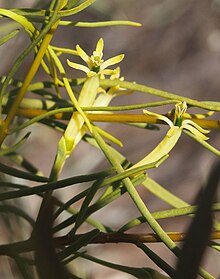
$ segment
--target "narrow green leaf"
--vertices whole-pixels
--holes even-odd
[[[7,166],[1,163],[0,164],[0,172],[2,172],[11,176],[18,177],[27,180],[39,182],[47,182],[48,180],[48,178],[41,176],[35,175],[31,173],[24,172],[20,170]]]
[[[152,211],[152,216],[156,219],[154,220],[165,219],[180,216],[195,214],[197,209],[197,206],[187,206],[185,207],[180,207],[172,209],[153,212]],[[119,229],[120,232],[124,232],[141,224],[146,222],[145,218],[142,216],[139,217],[130,221],[124,225]],[[214,211],[220,211],[220,203],[214,203],[212,209]]]
[[[86,175],[81,175],[73,177],[58,181],[48,183],[41,185],[23,189],[16,191],[11,191],[4,193],[0,193],[0,201],[12,199],[27,196],[43,193],[45,192],[70,186],[80,183],[92,181],[98,179],[104,175],[105,175],[105,172],[99,172],[94,174]],[[15,169],[11,168],[0,163],[0,171],[4,172],[5,170],[10,171],[14,176]],[[39,182],[45,182],[45,180],[48,181],[48,179],[43,177],[39,177],[32,174],[26,174],[33,180],[33,177],[35,182],[37,178],[38,179],[42,181]],[[18,176],[23,178],[23,174],[27,173],[21,172],[22,176]],[[27,179],[32,180],[28,178],[27,178]]]
[[[92,22],[82,22],[64,21],[60,21],[59,25],[64,26],[84,27],[92,28],[97,27],[117,26],[121,26],[119,25],[126,26],[132,26],[137,27],[141,26],[141,24],[137,22],[129,21],[122,21],[118,20],[120,21],[110,21]]]
[[[17,143],[10,147],[6,147],[5,149],[5,147],[0,149],[0,156],[3,156],[8,155],[13,152],[24,144],[30,135],[32,133],[30,132],[28,133],[17,142]]]
[[[41,171],[39,170],[29,161],[22,155],[17,152],[13,152],[7,155],[7,157],[14,163],[31,173],[37,175],[41,176],[43,175]]]
[[[154,279],[163,279],[167,278],[168,279],[168,277],[161,274],[161,277],[158,272],[151,270],[153,269],[147,268],[138,268],[127,266],[116,264],[102,260],[84,253],[76,253],[76,255],[85,259],[89,260],[93,262],[104,266],[110,268],[129,274],[137,278]]]
[[[152,193],[162,200],[176,208],[185,207],[190,205],[184,201],[173,194],[155,181],[149,177],[143,182],[143,186],[145,187]]]
[[[68,233],[73,234],[74,234],[79,227],[85,220],[87,217],[87,213],[89,205],[92,200],[99,189],[102,183],[103,179],[99,180],[98,180],[95,182],[93,184],[89,189],[81,207],[77,216],[74,228]]]
[[[67,9],[70,9],[79,2],[82,0],[69,0],[66,6]]]
[[[163,270],[170,276],[173,278],[174,274],[174,269],[167,263],[148,247],[144,244],[140,242],[138,242],[134,244],[143,251],[153,262],[157,264],[157,266],[161,268]],[[158,278],[159,279],[164,277],[157,276],[159,277],[156,277],[156,275],[155,273],[155,279]],[[163,278],[167,278],[169,277],[165,277]]]
[[[109,203],[118,198],[124,193],[125,193],[125,189],[120,187],[118,187],[112,194],[108,196],[100,202],[95,203],[90,206],[87,211],[87,217],[91,215],[93,213],[97,211],[102,208]],[[76,220],[77,216],[77,212],[76,214],[68,218],[56,226],[54,228],[54,232],[58,232],[58,231],[67,227],[74,224]],[[84,197],[84,195],[88,192],[85,192],[85,191],[77,195],[76,199],[80,198],[78,197],[82,198],[82,193]],[[134,186],[134,187],[136,186],[140,184],[142,182],[138,179],[136,179],[137,183],[137,185],[135,185],[135,184],[133,180]],[[74,202],[76,201],[75,199]]]
[[[65,16],[70,16],[78,13],[82,11],[94,3],[97,0],[85,0],[85,1],[81,3],[81,4],[77,6],[67,10],[63,10],[59,11],[58,15],[62,17]]]
[[[116,80],[111,80],[103,79],[100,81],[100,85],[110,87],[115,86],[119,86],[133,91],[137,91],[145,93],[164,98],[168,99],[177,100],[181,102],[187,102],[188,105],[194,106],[206,109],[212,111],[220,111],[220,102],[210,103],[205,102],[205,103],[186,97],[180,96],[179,95],[164,91],[157,89],[144,85],[131,82]]]
[[[13,38],[18,34],[20,30],[19,29],[15,29],[17,30],[14,30],[8,34],[1,38],[0,39],[0,46],[7,42],[8,41]]]

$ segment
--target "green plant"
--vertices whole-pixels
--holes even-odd
[[[0,171],[8,176],[1,181],[0,200],[2,204],[3,219],[11,235],[12,242],[0,245],[0,255],[11,257],[16,264],[21,275],[25,278],[36,278],[36,266],[39,278],[78,278],[83,275],[74,267],[72,273],[65,265],[72,266],[79,257],[132,275],[138,278],[168,278],[156,270],[118,265],[90,255],[88,251],[90,244],[127,242],[135,245],[161,269],[171,277],[175,277],[175,269],[147,246],[146,242],[161,242],[179,258],[182,252],[176,243],[184,238],[182,233],[167,233],[156,220],[185,215],[194,216],[198,207],[190,205],[165,189],[150,177],[147,171],[153,168],[160,168],[161,164],[170,164],[166,160],[181,136],[184,132],[217,156],[220,152],[207,142],[209,129],[220,129],[219,121],[205,119],[220,110],[220,102],[199,101],[132,82],[125,81],[120,75],[120,67],[111,67],[121,62],[125,56],[121,54],[103,61],[104,42],[102,38],[98,40],[95,50],[91,56],[86,53],[81,46],[76,45],[76,49],[68,49],[62,46],[54,46],[51,42],[59,26],[96,27],[118,25],[140,26],[138,23],[125,21],[98,22],[94,23],[67,21],[66,17],[73,16],[93,4],[95,0],[77,1],[53,0],[47,9],[0,9],[0,16],[8,18],[16,23],[16,27],[0,39],[0,45],[19,35],[20,28],[24,29],[32,41],[15,62],[7,75],[1,78],[0,141],[1,145],[0,154],[12,161],[17,167],[4,163],[0,163]],[[134,165],[113,146],[118,145],[122,147],[121,141],[95,123],[104,122],[116,122],[148,129],[158,128],[160,124],[168,124],[169,128],[168,132],[155,149]],[[28,140],[30,133],[24,135],[24,131],[36,123],[50,127],[61,134],[56,153],[49,177],[45,177],[42,173],[23,157],[19,150]],[[101,151],[111,166],[107,169],[102,169],[96,173],[79,175],[63,179],[59,178],[65,163],[81,140]],[[126,193],[131,197],[130,202],[137,208],[141,216],[124,224],[116,230],[90,216],[118,199]],[[112,99],[125,94],[133,94],[137,92],[157,96],[161,100],[142,104],[133,104],[125,106],[110,106]],[[151,212],[136,189],[140,185],[174,208],[165,211]],[[18,203],[21,198],[38,194],[43,199],[35,221]],[[55,190],[89,182],[87,189],[82,189],[64,202],[55,196]],[[16,80],[15,75],[29,53],[36,53],[24,80]],[[30,223],[31,228],[25,231],[25,239],[14,242],[16,233],[12,223],[16,221],[18,226],[23,223],[23,219]],[[154,234],[133,234],[125,233],[130,229],[137,227],[143,223],[148,223]],[[219,223],[215,219],[214,224],[215,228],[211,235],[210,247],[219,251],[219,244],[213,241],[220,238]],[[151,112],[145,109],[152,107],[163,107],[170,104],[174,108],[165,115]],[[83,78],[73,78],[66,72],[69,67],[85,72]],[[38,82],[33,81],[40,66],[48,79]],[[194,107],[209,111],[207,113],[194,115],[187,112],[187,107]],[[201,267],[199,273],[204,278],[215,278]],[[28,184],[18,184],[12,179],[17,177],[26,180]],[[10,222],[5,216],[10,213],[14,213],[17,219]],[[219,211],[220,203],[215,203],[212,207],[212,211]],[[75,57],[82,58],[83,64],[74,62]],[[61,58],[66,54],[74,56],[69,60]],[[11,145],[15,135],[22,138]],[[209,206],[212,202],[217,185],[210,198]],[[64,212],[68,213],[65,218],[58,218]],[[208,213],[207,223],[213,218]],[[210,213],[211,208],[205,208],[206,212]],[[67,229],[65,234],[60,233],[63,229]],[[138,110],[138,114],[134,114],[133,110]],[[211,227],[205,233],[209,235]],[[67,93],[67,98],[63,92]]]

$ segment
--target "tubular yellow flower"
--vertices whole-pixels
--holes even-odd
[[[106,89],[99,86],[99,82],[101,78],[105,78],[105,75],[109,75],[111,79],[120,79],[120,68],[118,67],[115,69],[106,69],[110,66],[119,63],[123,59],[124,55],[119,55],[109,59],[104,62],[103,58],[103,53],[104,43],[102,37],[97,43],[96,48],[93,53],[91,57],[78,45],[76,47],[76,53],[87,65],[87,66],[72,62],[67,60],[68,65],[73,68],[83,71],[87,74],[87,78],[85,82],[79,95],[78,101],[79,107],[107,106],[111,100],[115,95],[116,91],[119,91],[120,88],[117,86]],[[56,180],[64,164],[66,159],[70,156],[76,146],[84,135],[86,131],[86,127],[84,121],[84,119],[80,113],[76,111],[72,115],[72,116],[64,133],[58,144],[58,149],[52,172],[50,177],[52,180]],[[98,128],[100,133],[107,138],[117,144],[118,144],[122,147],[122,143],[113,136]]]
[[[159,119],[167,123],[170,127],[166,135],[162,141],[145,157],[133,166],[132,168],[138,167],[149,164],[155,163],[164,157],[168,155],[170,151],[174,148],[184,129],[190,131],[194,135],[204,141],[208,139],[208,137],[204,135],[210,132],[210,131],[204,129],[197,124],[191,120],[187,119],[184,120],[183,116],[186,111],[187,107],[186,102],[181,103],[177,103],[175,106],[174,121],[173,123],[170,119],[163,115],[161,115],[144,110],[144,113],[150,115],[155,116]]]
[[[50,177],[51,181],[56,181],[62,169],[66,159],[70,156],[75,147],[81,139],[85,133],[84,124],[84,120],[82,116],[81,116],[79,112],[74,112],[69,122],[65,131],[58,144],[58,148],[52,171]],[[84,84],[80,93],[79,97],[78,102],[80,106],[92,106],[96,97],[97,92],[99,85],[99,76],[94,76],[87,79]]]

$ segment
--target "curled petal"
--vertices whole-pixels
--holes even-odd
[[[194,121],[186,119],[186,120],[183,121],[183,128],[185,125],[189,125],[193,126],[202,133],[205,134],[211,133],[210,132],[210,130],[206,130],[204,129],[196,123]]]
[[[102,87],[99,87],[97,91],[97,93],[101,93],[106,94],[106,90]]]
[[[210,139],[206,136],[196,128],[191,125],[190,124],[192,123],[188,124],[187,124],[183,123],[185,124],[181,127],[189,131],[194,135],[199,138],[205,141],[206,140]]]
[[[100,66],[100,71],[102,71],[108,67],[112,65],[116,64],[122,61],[124,57],[124,54],[119,54],[121,55],[118,55],[107,60]]]
[[[170,127],[170,128],[174,126],[172,121],[167,117],[166,116],[151,112],[147,110],[143,110],[144,114],[151,115],[149,116],[154,116],[159,120],[161,120],[167,123]]]

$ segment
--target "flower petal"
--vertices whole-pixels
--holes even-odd
[[[172,126],[168,131],[166,135],[162,141],[145,157],[140,161],[130,168],[130,169],[148,164],[156,163],[159,160],[168,155],[169,155],[170,151],[174,148],[180,137],[182,132],[182,129],[177,126]]]
[[[80,106],[88,107],[92,106],[95,100],[99,86],[99,77],[96,75],[86,79],[86,80],[83,86],[78,99],[78,102]]]
[[[143,110],[144,114],[151,115],[149,116],[154,116],[159,120],[161,120],[165,122],[171,127],[172,127],[174,126],[172,121],[167,117],[166,116],[151,112],[147,110]]]
[[[86,73],[89,73],[90,71],[91,70],[87,67],[83,65],[76,63],[72,62],[67,59],[67,64],[71,67],[75,69],[80,70]]]
[[[113,73],[111,75],[110,79],[112,80],[117,79],[124,80],[124,77],[123,77],[120,78],[120,69],[120,67],[116,67],[113,71]]]
[[[103,69],[101,73],[104,75],[110,75],[114,74],[114,70],[108,69],[104,69],[104,71]]]
[[[185,124],[181,127],[189,131],[194,135],[199,138],[205,141],[206,140],[210,139],[206,136],[196,128],[191,125],[190,124],[192,123],[188,124],[187,124],[183,123]]]
[[[84,50],[78,45],[77,44],[76,49],[78,54],[81,58],[83,60],[87,63],[88,67],[89,66],[91,59],[90,58]]]
[[[193,126],[202,133],[205,134],[211,133],[210,132],[210,130],[206,130],[204,129],[196,123],[194,121],[187,119],[183,121],[183,127],[185,125],[189,125]]]
[[[100,71],[102,71],[108,67],[112,65],[116,64],[122,61],[124,57],[124,54],[120,54],[120,55],[115,56],[105,61],[100,67]]]
[[[104,42],[102,38],[101,37],[97,43],[95,52],[95,56],[99,56],[101,60],[103,55]]]

